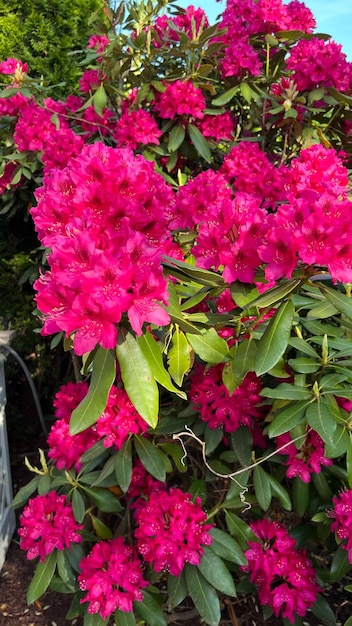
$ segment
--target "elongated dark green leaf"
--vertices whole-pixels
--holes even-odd
[[[223,593],[230,596],[236,597],[236,591],[232,576],[221,558],[215,554],[215,552],[209,547],[204,547],[204,553],[198,566],[198,568],[204,577],[214,588]]]
[[[351,299],[336,289],[332,289],[324,285],[316,284],[319,288],[328,301],[342,313],[352,321],[352,299]]]
[[[187,372],[190,370],[192,362],[191,357],[191,349],[184,333],[177,327],[176,328],[172,337],[172,345],[168,353],[167,360],[168,361],[169,373],[178,386],[182,386],[183,379]]]
[[[187,395],[182,390],[178,389],[174,386],[167,370],[165,369],[161,350],[159,348],[157,341],[155,340],[150,332],[147,332],[137,339],[139,345],[148,363],[156,381],[168,390],[174,393],[184,399],[187,399]]]
[[[330,570],[330,582],[338,582],[344,577],[347,572],[351,570],[352,566],[348,559],[348,551],[339,546],[336,551],[333,557]]]
[[[318,353],[308,342],[301,338],[295,337],[291,337],[289,340],[289,345],[294,347],[295,348],[299,351],[305,354],[314,358],[319,358],[319,354]]]
[[[333,442],[337,424],[334,418],[331,414],[330,410],[325,398],[318,398],[316,402],[312,403],[308,408],[306,412],[307,423],[318,433],[325,443],[330,444]]]
[[[176,152],[183,142],[185,137],[185,131],[184,127],[180,124],[181,125],[174,126],[170,132],[168,138],[168,149],[169,153]]]
[[[48,588],[55,571],[56,565],[56,549],[46,557],[44,563],[40,562],[37,564],[33,578],[27,590],[27,604],[30,604],[42,596]]]
[[[269,507],[271,502],[271,498],[272,494],[269,480],[268,480],[266,472],[259,465],[254,468],[253,473],[253,478],[255,495],[258,503],[261,508],[265,511],[267,511]]]
[[[258,343],[256,358],[256,366],[255,371],[258,376],[263,374],[270,370],[279,360],[285,351],[288,344],[294,316],[294,306],[290,300],[280,305],[274,316],[270,321],[262,337]]]
[[[325,598],[319,594],[318,594],[317,598],[311,609],[312,613],[320,620],[325,624],[329,626],[336,626],[336,619],[334,614],[331,608]]]
[[[344,427],[338,424],[333,434],[332,443],[330,444],[325,443],[325,456],[329,458],[336,458],[346,453],[350,449],[351,445],[351,441],[349,431]]]
[[[114,355],[111,350],[105,350],[99,346],[94,357],[92,375],[88,393],[76,409],[72,413],[70,424],[70,431],[71,435],[79,433],[86,429],[96,422],[103,412],[106,406],[109,392],[115,379],[116,371],[116,365]]]
[[[218,626],[221,617],[220,604],[217,592],[205,579],[197,567],[186,564],[185,569],[186,581],[189,592],[193,602],[200,615],[208,626]]]
[[[301,386],[285,383],[281,383],[276,387],[272,389],[272,388],[265,387],[260,393],[261,396],[268,398],[280,399],[291,400],[308,400],[312,398],[312,395],[310,391],[304,387],[299,387]]]
[[[312,477],[312,481],[314,486],[322,501],[327,503],[331,502],[332,497],[333,495],[329,487],[327,480],[322,472],[318,473],[313,472]]]
[[[198,154],[203,157],[206,162],[210,163],[212,159],[211,152],[207,141],[197,127],[189,123],[187,128],[190,140],[191,140]]]
[[[116,610],[114,614],[114,618],[116,623],[116,626],[136,626],[136,622],[135,617],[133,612],[127,612]]]
[[[287,491],[275,478],[268,474],[267,475],[267,479],[270,485],[271,492],[273,497],[275,497],[286,511],[292,511],[292,504],[289,495]]]
[[[98,613],[89,614],[91,613],[85,613],[84,615],[83,622],[83,626],[107,626],[109,619],[108,617],[105,621]]]
[[[220,275],[208,270],[202,269],[198,267],[185,262],[166,255],[163,255],[162,260],[162,265],[164,265],[165,269],[177,268],[187,277],[191,279],[195,282],[201,284],[212,286],[217,286],[224,285],[224,279]]]
[[[309,495],[309,484],[302,481],[299,477],[292,478],[292,492],[293,508],[299,517],[303,517],[304,513],[308,510],[310,496]]]
[[[238,85],[234,87],[233,87],[221,95],[216,98],[212,101],[212,105],[218,106],[222,106],[226,104],[231,101],[238,92],[239,91],[239,87]]]
[[[297,402],[292,402],[284,409],[277,413],[269,427],[268,432],[270,438],[278,436],[292,429],[304,419],[307,408],[310,404],[310,401],[299,401]]]
[[[184,572],[183,570],[179,576],[173,576],[169,573],[167,581],[168,597],[168,610],[170,611],[180,604],[184,599],[187,595],[188,591]]]
[[[92,523],[93,528],[96,534],[100,539],[105,540],[110,539],[114,536],[113,535],[109,527],[99,518],[92,514],[90,514],[90,518]]]
[[[132,471],[132,451],[131,440],[127,440],[115,456],[114,461],[114,466],[116,478],[119,485],[122,491],[126,492],[129,486],[131,481]]]
[[[39,475],[33,478],[30,482],[19,490],[11,503],[11,508],[15,509],[19,508],[26,504],[29,498],[34,492],[37,488],[40,477]]]
[[[122,380],[126,391],[131,401],[139,413],[147,423],[153,428],[157,425],[159,410],[159,393],[158,388],[148,362],[143,353],[137,341],[132,334],[121,330],[119,334],[119,342],[116,348],[116,352],[120,367]]]
[[[71,586],[71,592],[75,590],[76,575],[73,571],[67,558],[66,557],[66,551],[58,550],[57,553],[57,565],[58,573],[62,581],[67,585]]]
[[[167,622],[164,614],[160,606],[154,597],[149,593],[143,590],[144,600],[140,602],[134,602],[133,605],[135,610],[141,618],[145,621],[148,626],[167,626]]]
[[[251,371],[254,371],[256,362],[257,347],[258,343],[251,338],[242,340],[239,344],[234,358],[232,364],[234,374],[240,379],[243,379],[246,374]]]
[[[93,104],[95,112],[101,117],[103,116],[103,111],[107,104],[108,99],[107,98],[107,94],[103,85],[100,85],[96,91],[93,97]]]
[[[294,279],[272,288],[260,295],[255,299],[249,302],[247,309],[250,309],[254,307],[261,308],[265,308],[281,301],[289,294],[293,291],[300,285],[301,281],[300,279]]]
[[[308,357],[300,357],[293,359],[289,359],[288,362],[289,366],[296,372],[305,374],[317,372],[321,366],[321,362]]]
[[[330,302],[325,301],[317,304],[317,305],[312,307],[307,313],[307,318],[324,319],[331,317],[337,313],[338,313],[338,309]]]
[[[235,453],[240,464],[244,467],[250,464],[251,459],[253,442],[252,441],[252,434],[249,428],[245,426],[240,426],[237,430],[230,435],[231,441],[231,446]]]
[[[237,541],[227,533],[220,529],[216,528],[211,528],[210,534],[213,539],[211,546],[212,550],[219,556],[231,562],[241,565],[247,565],[247,560],[244,555],[243,551]]]
[[[143,465],[150,474],[161,481],[165,481],[166,476],[165,465],[162,459],[163,452],[162,452],[157,448],[147,439],[141,436],[135,436],[134,441],[137,454]]]
[[[226,522],[227,527],[231,535],[235,537],[238,541],[242,548],[248,548],[248,541],[258,541],[258,539],[249,526],[243,520],[233,513],[225,510]]]
[[[214,364],[221,363],[230,357],[226,341],[219,336],[214,328],[211,328],[201,335],[186,334],[188,341],[196,354],[204,361],[207,363]]]
[[[76,520],[81,524],[83,520],[85,515],[85,505],[84,500],[81,494],[77,488],[73,490],[72,499],[72,507],[74,516]]]
[[[122,507],[116,495],[107,489],[99,488],[98,487],[92,488],[88,487],[84,487],[84,490],[91,499],[97,506],[102,512],[117,512],[121,511]]]

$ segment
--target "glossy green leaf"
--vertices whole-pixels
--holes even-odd
[[[257,343],[251,337],[248,339],[244,339],[238,344],[237,348],[232,364],[234,374],[242,380],[246,374],[251,371],[254,371],[256,362],[257,348]]]
[[[325,399],[320,397],[307,408],[306,415],[308,424],[318,433],[325,443],[332,444],[334,440],[334,434],[337,428],[337,424],[333,416]]]
[[[151,594],[144,590],[143,591],[144,600],[140,602],[134,602],[133,605],[135,610],[141,618],[145,621],[148,626],[167,626],[167,622],[164,614],[160,606],[155,598]]]
[[[185,334],[189,343],[197,355],[206,363],[215,364],[221,363],[229,358],[228,346],[226,341],[219,336],[214,328],[211,328],[200,335]]]
[[[338,309],[330,302],[324,301],[326,302],[321,302],[311,308],[307,313],[307,318],[324,319],[331,317],[337,313],[338,313]]]
[[[227,527],[231,535],[237,539],[242,548],[248,548],[248,541],[258,541],[258,539],[249,526],[243,520],[233,513],[225,510],[226,522]]]
[[[321,367],[321,363],[308,357],[300,357],[288,360],[288,363],[292,370],[298,373],[308,374],[309,373],[314,373],[318,371]]]
[[[318,594],[317,598],[311,609],[312,613],[320,620],[325,624],[329,626],[336,626],[336,619],[334,614],[326,599],[322,595]]]
[[[159,393],[158,388],[148,362],[143,353],[137,341],[131,333],[120,330],[116,352],[120,367],[122,380],[126,391],[132,403],[138,412],[149,425],[153,428],[157,425],[159,410]]]
[[[338,582],[351,570],[352,566],[348,559],[348,551],[339,546],[336,551],[333,557],[330,570],[330,583]]]
[[[72,507],[74,516],[77,521],[77,522],[82,523],[85,515],[85,503],[83,498],[79,490],[77,488],[73,490],[72,499]]]
[[[71,592],[75,591],[76,576],[72,569],[68,560],[66,557],[66,550],[57,550],[57,567],[58,573],[62,581],[71,588]]]
[[[323,472],[318,473],[314,472],[312,474],[312,482],[316,490],[323,502],[330,503],[333,496],[328,483],[323,473]]]
[[[93,104],[95,112],[97,113],[99,117],[103,117],[103,111],[104,109],[107,105],[108,100],[106,91],[103,85],[101,84],[96,91],[93,96]]]
[[[178,269],[185,278],[188,278],[199,284],[203,284],[209,286],[224,286],[224,279],[220,275],[208,270],[203,269],[185,262],[163,254],[162,260],[162,264],[166,269],[170,270],[173,268]]]
[[[114,614],[114,618],[115,620],[116,626],[136,626],[136,620],[133,612],[128,612],[117,610],[116,610]]]
[[[254,468],[253,473],[253,478],[254,488],[256,499],[260,507],[265,511],[267,511],[270,505],[272,496],[270,484],[266,473],[259,464]]]
[[[310,391],[304,387],[301,387],[297,385],[286,383],[282,383],[274,388],[270,388],[266,387],[261,390],[260,395],[265,398],[269,398],[289,400],[308,400],[312,398],[312,395]]]
[[[35,572],[27,591],[27,604],[30,604],[34,602],[43,595],[49,586],[55,571],[56,565],[56,549],[46,557],[44,562],[39,562],[36,567]]]
[[[95,487],[95,488],[88,487],[84,487],[84,491],[102,512],[120,512],[122,509],[121,503],[116,495],[107,489]]]
[[[213,551],[216,554],[226,560],[240,565],[247,565],[247,560],[240,546],[236,540],[223,530],[216,528],[211,528],[210,535],[212,536],[213,540],[211,547]]]
[[[320,357],[317,351],[312,347],[310,343],[309,343],[303,339],[298,337],[291,337],[289,340],[289,345],[293,347],[300,352],[312,357],[315,358],[319,359]]]
[[[292,478],[292,497],[293,509],[299,517],[303,517],[308,508],[310,499],[309,491],[309,484],[302,481],[299,477]]]
[[[107,626],[109,619],[109,618],[105,619],[105,620],[97,613],[89,614],[91,613],[85,613],[83,619],[83,626]]]
[[[212,101],[212,105],[218,106],[222,106],[226,104],[231,101],[238,92],[239,90],[239,86],[235,86],[228,90],[224,93],[213,100]]]
[[[221,618],[220,604],[217,592],[206,580],[197,567],[187,564],[186,564],[185,569],[186,583],[192,600],[198,612],[208,626],[218,626]]]
[[[113,535],[110,529],[101,519],[96,516],[90,513],[90,517],[94,531],[97,536],[98,537],[103,540],[112,539]]]
[[[167,358],[169,370],[171,376],[178,386],[182,386],[184,377],[190,369],[192,364],[191,355],[191,348],[184,333],[177,326],[172,337],[172,345],[168,352]]]
[[[183,570],[179,576],[173,576],[169,573],[167,581],[168,599],[168,610],[171,611],[182,602],[187,595],[188,591],[184,572]]]
[[[11,504],[11,508],[16,509],[21,507],[27,504],[28,500],[32,494],[36,491],[40,477],[36,476],[27,484],[18,491]]]
[[[116,371],[116,365],[113,351],[104,349],[99,346],[94,357],[92,375],[89,389],[87,394],[77,408],[72,412],[70,424],[70,431],[71,435],[78,434],[89,427],[96,422],[103,412],[106,406],[109,392],[115,379]]]
[[[198,566],[199,570],[207,581],[217,590],[229,596],[236,597],[236,591],[232,576],[221,558],[215,554],[211,547],[204,547],[203,556]]]
[[[352,321],[352,300],[346,295],[342,293],[337,289],[333,289],[324,285],[317,284],[322,293],[331,304],[342,313]]]
[[[267,479],[269,483],[271,491],[273,497],[277,499],[283,508],[287,511],[292,511],[292,504],[289,495],[287,491],[276,478],[268,474],[266,474]]]
[[[174,393],[183,399],[187,399],[187,396],[185,392],[176,388],[173,384],[169,374],[164,366],[162,353],[156,340],[149,331],[137,339],[137,341],[147,361],[156,381],[168,390]]]
[[[270,425],[268,429],[268,434],[270,438],[276,437],[284,433],[289,431],[303,421],[307,409],[310,405],[310,401],[297,401],[299,402],[292,401],[287,407],[277,413]]]
[[[185,131],[184,127],[180,124],[178,125],[173,127],[169,134],[168,139],[168,151],[171,153],[177,151],[183,142],[185,138]]]
[[[155,446],[147,439],[141,436],[135,436],[134,440],[136,451],[140,460],[148,472],[158,480],[164,482],[166,477],[165,465],[162,459],[163,452]]]
[[[202,134],[197,127],[189,123],[187,128],[189,137],[193,144],[197,152],[207,163],[211,163],[212,158],[211,153],[208,142]]]
[[[276,364],[287,348],[294,316],[294,307],[290,300],[280,305],[275,314],[271,319],[263,335],[258,343],[256,358],[255,372],[259,376],[267,372]]]
[[[286,282],[282,284],[269,289],[255,299],[249,302],[248,309],[253,307],[260,308],[265,308],[274,304],[281,302],[285,297],[291,293],[300,285],[301,281],[300,279],[294,279]]]
[[[207,497],[207,488],[205,480],[201,479],[193,479],[188,489],[188,493],[190,493],[194,502],[196,500],[196,498],[200,498],[203,504],[206,501]]]
[[[251,461],[252,451],[252,434],[249,428],[245,426],[240,426],[235,432],[231,433],[230,437],[231,441],[231,446],[235,453],[238,460],[243,467],[245,467],[249,465]]]
[[[178,471],[178,472],[185,473],[187,470],[187,465],[186,460],[184,457],[184,452],[181,446],[177,443],[160,443],[158,447],[165,452],[168,457],[171,457]]]
[[[116,477],[118,484],[123,492],[126,492],[130,485],[132,474],[132,448],[131,441],[129,438],[123,445],[117,453],[114,458],[114,468]]]

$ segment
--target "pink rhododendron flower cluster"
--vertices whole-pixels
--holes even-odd
[[[115,446],[116,449],[120,449],[130,434],[141,434],[147,431],[149,426],[139,414],[130,400],[125,390],[117,388],[114,384],[109,393],[108,399],[106,407],[96,424],[97,433],[101,439],[104,437],[104,445],[107,447]]]
[[[324,450],[324,442],[315,430],[309,430],[306,435],[305,439],[303,443],[299,442],[293,443],[291,438],[290,433],[284,433],[276,438],[277,449],[281,448],[279,454],[287,454],[288,457],[284,464],[288,466],[286,474],[287,478],[292,478],[298,476],[303,482],[310,483],[312,473],[320,473],[323,466],[331,466],[334,460],[325,457]],[[281,447],[287,444],[283,450]]]
[[[252,372],[248,373],[238,388],[231,395],[222,381],[223,364],[220,364],[207,369],[200,364],[190,376],[191,383],[189,396],[194,406],[199,412],[202,419],[213,429],[222,428],[226,432],[234,432],[242,425],[252,428],[254,419],[258,418],[261,414],[257,406],[262,400],[259,394],[262,388],[261,380]]]
[[[212,544],[212,538],[209,532],[213,525],[205,523],[207,516],[201,507],[201,500],[197,497],[193,503],[191,495],[177,488],[170,488],[168,492],[162,490],[152,493],[147,501],[137,506],[135,513],[136,529],[134,533],[137,543],[137,548],[144,561],[151,564],[156,572],[167,571],[172,575],[176,576],[180,575],[186,562],[198,566],[203,554],[203,547]]]
[[[79,543],[83,540],[80,531],[84,527],[76,522],[73,515],[71,504],[67,502],[65,494],[60,496],[55,491],[51,491],[45,494],[36,496],[35,498],[30,499],[28,504],[24,509],[20,519],[20,527],[18,531],[20,538],[20,546],[23,550],[27,550],[27,559],[33,559],[38,556],[42,563],[48,555],[56,549],[63,550],[70,547],[72,543]]]
[[[98,53],[102,53],[110,43],[110,38],[105,35],[94,35],[89,38],[87,48],[95,49]]]
[[[45,245],[51,247],[52,252],[49,258],[51,269],[36,282],[38,307],[45,317],[43,333],[48,334],[62,330],[69,336],[74,333],[74,345],[77,353],[82,354],[92,350],[98,342],[107,349],[116,346],[117,326],[125,312],[135,332],[141,334],[144,321],[162,325],[167,324],[170,318],[162,305],[168,301],[167,284],[163,276],[161,263],[162,245],[169,235],[166,226],[165,207],[172,201],[172,193],[160,175],[155,172],[153,164],[125,149],[113,149],[98,142],[84,147],[79,157],[70,161],[70,167],[60,171],[56,170],[44,180],[44,187],[37,192],[38,206],[31,211],[39,236]],[[161,249],[156,247],[158,241]]]
[[[153,109],[161,118],[170,119],[177,117],[186,116],[193,119],[202,119],[204,116],[204,110],[206,107],[206,101],[201,89],[194,86],[190,80],[177,80],[165,86],[165,90],[161,93],[156,93]]]
[[[28,72],[28,64],[16,59],[12,58],[7,58],[7,60],[0,62],[0,74],[8,75],[12,75],[16,73],[16,71],[20,71],[24,74]]]
[[[218,115],[205,115],[203,119],[198,123],[198,127],[204,136],[218,142],[222,140],[231,140],[234,132],[234,122],[230,112],[226,111],[225,113]]]
[[[148,144],[155,144],[159,145],[159,138],[162,134],[154,118],[149,112],[141,109],[135,110],[128,110],[122,114],[116,125],[113,136],[117,146],[130,148],[134,150],[141,146]]]
[[[300,40],[291,51],[287,63],[287,68],[293,72],[293,78],[299,90],[303,91],[320,87],[333,87],[339,90],[348,91],[351,85],[351,63],[348,62],[346,56],[342,51],[342,46],[333,41],[327,41],[315,38],[310,40]]]
[[[336,533],[336,537],[341,543],[342,548],[348,552],[348,559],[351,564],[352,562],[352,489],[341,491],[339,495],[333,497],[332,501],[334,509],[327,511],[327,515],[334,520],[331,524],[331,530]]]
[[[108,541],[101,541],[93,546],[87,557],[83,558],[80,563],[80,573],[77,577],[81,591],[87,591],[86,595],[81,599],[81,603],[89,603],[87,610],[89,614],[100,614],[105,621],[116,609],[125,612],[133,612],[133,601],[143,601],[142,589],[150,584],[143,577],[141,563],[135,550],[132,546],[125,544],[123,537],[119,537]]]
[[[179,42],[179,36],[176,29],[170,27],[170,21],[174,26],[175,28],[181,31],[191,39],[195,36],[199,36],[200,30],[208,27],[209,23],[206,15],[203,9],[194,7],[192,4],[186,8],[184,12],[173,17],[165,15],[157,17],[152,26],[156,36],[155,40],[153,42],[156,47],[163,45],[169,46],[171,42]]]
[[[307,611],[315,602],[319,588],[316,582],[316,574],[310,561],[307,557],[304,549],[295,550],[296,540],[289,536],[284,526],[267,518],[250,523],[251,529],[261,542],[248,541],[250,548],[244,552],[249,564],[240,568],[250,573],[250,580],[259,587],[259,600],[264,605],[269,605],[277,616],[288,619],[293,625],[296,615],[304,617]]]
[[[130,485],[127,491],[128,498],[135,500],[129,504],[130,508],[139,508],[144,506],[145,500],[149,499],[151,494],[157,491],[164,490],[164,492],[167,488],[167,484],[153,478],[147,471],[139,459],[136,459],[133,466]]]
[[[96,91],[103,81],[107,79],[106,74],[102,73],[100,69],[86,69],[83,74],[79,81],[79,85],[81,93],[87,93]]]

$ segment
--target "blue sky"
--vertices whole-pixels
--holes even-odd
[[[335,41],[343,46],[343,50],[351,62],[352,60],[352,0],[305,0],[305,5],[311,9],[317,22],[317,32],[322,32],[330,34]],[[222,12],[225,6],[225,1],[219,2],[215,0],[179,0],[175,3],[180,6],[185,7],[191,4],[197,7],[202,7],[205,11],[211,23],[214,23],[217,15]]]

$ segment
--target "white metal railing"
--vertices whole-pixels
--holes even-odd
[[[1,346],[0,340],[0,571],[6,558],[6,554],[14,532],[16,523],[14,510],[9,507],[12,501],[12,490],[9,453],[6,424],[6,413],[5,415],[6,399],[5,370],[4,366],[6,358],[5,353]]]

